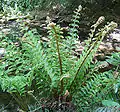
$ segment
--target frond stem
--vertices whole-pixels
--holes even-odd
[[[55,37],[57,48],[58,56],[60,68],[60,72],[62,76],[62,62],[60,54],[60,51],[58,38],[59,38],[57,34],[57,32],[55,28],[55,26],[52,27],[55,33]],[[60,95],[63,91],[64,84],[62,79],[61,83],[61,87],[59,88],[61,88],[60,93]]]
[[[91,47],[86,55],[84,59],[77,70],[77,71],[74,78],[71,83],[69,91],[71,90],[74,82],[75,81],[80,70],[87,58],[92,51],[99,40],[100,39],[101,41],[104,37],[103,34],[101,40],[100,38],[101,34],[100,36],[99,34],[99,36],[95,42],[94,43],[92,47],[91,45]],[[102,33],[102,32],[101,31],[101,33]]]
[[[62,62],[60,54],[60,51],[58,39],[59,38],[57,34],[57,32],[55,28],[55,26],[53,26],[53,29],[55,33],[55,37],[57,48],[58,56],[60,68],[60,72],[62,76]]]

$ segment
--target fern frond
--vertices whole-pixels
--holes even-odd
[[[73,38],[77,38],[78,34],[78,30],[79,26],[78,24],[79,24],[80,13],[82,9],[82,8],[81,4],[78,8],[78,10],[77,8],[75,12],[74,10],[74,13],[72,21],[73,23],[69,25],[71,26],[68,33],[70,35],[71,39]]]
[[[63,83],[63,79],[65,79],[66,74],[69,78],[68,74],[70,73],[68,73],[69,69],[73,66],[74,62],[74,56],[72,56],[66,44],[66,41],[64,38],[60,38],[62,37],[61,33],[62,35],[61,28],[58,26],[56,26],[52,24],[52,27],[51,25],[50,23],[49,38],[51,40],[49,44],[50,47],[47,49],[46,50],[47,54],[48,53],[46,57],[47,57],[47,58],[46,62],[47,66],[45,66],[45,68],[47,72],[50,76],[51,80],[51,87],[53,88],[57,88],[60,92],[61,93],[66,90],[64,90],[64,84],[65,86],[66,82]],[[68,43],[70,41],[68,40],[67,40]],[[58,88],[56,87],[60,87]]]
[[[59,30],[55,28],[59,28],[60,27],[54,27],[56,26],[52,23],[48,26],[51,26],[53,30],[53,34],[54,32],[53,36],[55,39],[56,43],[56,47],[59,61],[60,71],[61,76],[62,74],[62,62],[60,53],[59,42],[60,35],[59,34],[63,32],[60,32],[60,29]]]
[[[77,72],[72,76],[74,77],[72,81],[69,89],[71,91],[72,89],[72,93],[75,89],[77,84],[77,87],[79,83],[81,85],[83,81],[84,75],[88,69],[92,60],[92,59],[98,48],[101,42],[107,33],[110,33],[108,32],[117,26],[116,23],[112,22],[110,23],[103,28],[95,35],[95,39],[93,40],[95,40],[90,47],[88,51],[88,47],[89,47],[88,45],[82,53],[80,57],[80,58],[76,64],[75,68],[74,68]],[[98,24],[98,21],[95,23]],[[79,68],[76,69],[76,67],[77,67]],[[86,51],[87,48],[87,53]]]

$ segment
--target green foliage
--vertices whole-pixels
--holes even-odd
[[[14,7],[16,3],[21,10],[27,10],[25,9],[32,10],[36,8],[44,9],[49,8],[53,5],[60,4],[64,6],[64,7],[68,7],[70,9],[76,8],[78,5],[79,4],[83,4],[81,5],[86,6],[92,9],[93,9],[95,8],[90,7],[94,5],[96,9],[98,6],[98,10],[101,9],[106,8],[104,9],[108,8],[110,9],[111,8],[115,8],[115,6],[116,6],[120,3],[119,0],[108,0],[110,1],[106,0],[46,0],[48,1],[44,0],[1,0],[0,3],[1,11],[4,7],[5,6],[9,6]]]
[[[110,59],[107,59],[107,62],[115,66],[119,66],[120,64],[120,52],[116,53],[113,53],[111,57],[107,57]]]
[[[0,65],[1,71],[0,78],[1,86],[3,91],[6,91],[14,95],[14,93],[20,95],[24,96],[26,93],[26,92],[30,90],[31,85],[34,78],[34,73],[35,71],[37,75],[36,67],[38,71],[41,64],[42,64],[40,60],[42,57],[42,52],[40,43],[38,43],[38,36],[35,34],[34,36],[35,31],[30,31],[26,33],[25,33],[23,37],[21,38],[17,38],[17,43],[13,42],[9,38],[9,37],[2,40],[1,46],[5,48],[6,50],[5,58],[4,56],[2,59]],[[21,102],[23,102],[22,100]],[[33,42],[35,43],[32,43]]]
[[[63,0],[58,0],[60,1],[56,0],[46,0],[48,1],[44,0],[2,0],[0,3],[1,9],[2,11],[4,7],[7,6],[14,8],[15,6],[16,5],[17,5],[19,9],[23,11],[26,10],[32,10],[37,8],[41,9],[45,9],[49,8],[53,5],[56,5],[58,3],[63,5],[67,5],[68,2],[67,2]]]
[[[98,94],[101,90],[101,94],[105,94],[105,92],[109,90],[113,84],[117,83],[115,79],[109,77],[112,76],[112,72],[99,73],[95,69],[91,72],[91,63],[94,56],[101,42],[106,35],[118,25],[113,22],[109,23],[102,28],[101,27],[96,34],[96,30],[100,24],[104,21],[104,16],[100,17],[95,24],[91,26],[91,31],[88,40],[85,41],[86,45],[79,58],[74,55],[74,51],[75,45],[78,40],[78,32],[80,13],[83,7],[79,6],[79,8],[74,11],[74,15],[69,29],[68,36],[64,37],[63,35],[62,28],[54,23],[50,21],[47,27],[48,29],[48,41],[46,44],[47,47],[45,48],[40,35],[39,37],[36,31],[24,31],[25,33],[22,38],[16,38],[17,41],[13,41],[8,37],[1,36],[1,44],[0,46],[4,47],[6,51],[5,56],[1,58],[0,67],[0,82],[2,91],[6,91],[13,95],[17,102],[22,106],[24,110],[28,111],[28,104],[22,104],[23,100],[18,100],[21,99],[29,93],[29,91],[34,91],[32,95],[35,99],[37,98],[33,96],[37,96],[38,100],[40,98],[51,99],[58,102],[58,106],[62,102],[71,101],[73,97],[73,102],[80,107],[79,111],[84,110],[85,106],[90,106],[88,105],[102,101],[102,97]],[[41,104],[38,105],[41,106]]]
[[[110,59],[107,59],[107,62],[116,67],[113,67],[113,71],[111,71],[111,75],[110,76],[110,72],[106,72],[106,74],[107,78],[106,76],[107,81],[106,79],[107,83],[109,81],[108,85],[106,85],[106,82],[104,86],[106,86],[106,88],[104,92],[105,93],[100,94],[102,93],[98,94],[101,95],[97,97],[99,97],[99,101],[101,98],[102,107],[97,108],[95,112],[101,112],[108,111],[106,112],[110,111],[114,112],[113,111],[119,112],[120,105],[118,104],[120,104],[119,100],[120,98],[119,96],[120,92],[119,94],[120,88],[119,90],[120,86],[120,80],[119,73],[120,75],[119,66],[119,52],[117,53],[113,53],[112,56],[107,57]],[[103,81],[102,83],[104,83]],[[106,90],[106,94],[105,92]],[[103,96],[104,94],[104,98]],[[102,98],[101,96],[102,95]]]
[[[103,100],[102,103],[104,106],[115,106],[113,107],[117,106],[120,106],[119,104],[110,100]]]
[[[102,102],[103,106],[106,106],[104,107],[100,107],[94,111],[97,112],[110,112],[108,111],[113,112],[119,112],[120,105],[118,105],[120,104],[111,100],[103,100]]]

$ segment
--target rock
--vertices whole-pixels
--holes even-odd
[[[2,32],[5,34],[9,34],[11,30],[12,29],[2,29]]]
[[[108,38],[108,42],[106,42],[106,46],[107,45],[109,44],[109,48],[108,46],[109,50],[111,48],[118,52],[120,52],[120,29],[114,29],[114,31],[113,32],[109,34]],[[111,44],[111,45],[110,46],[110,44]]]
[[[120,34],[118,33],[112,32],[114,33],[110,34],[110,37],[112,37],[112,39],[117,39],[115,40],[120,41]]]
[[[6,51],[4,48],[0,48],[0,58],[1,58],[5,55]]]
[[[115,29],[110,35],[109,33],[109,37],[113,40],[114,39],[118,41],[119,43],[120,41],[120,29]]]
[[[112,65],[105,61],[101,61],[98,66],[95,67],[99,70],[97,71],[104,72],[112,69]]]
[[[107,48],[108,47],[104,44],[106,43],[101,42],[100,47],[99,45],[98,51],[100,51],[105,52]]]

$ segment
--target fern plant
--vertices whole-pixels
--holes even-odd
[[[112,22],[105,26],[104,28],[100,29],[98,33],[94,34],[96,29],[100,23],[102,23],[104,19],[104,17],[100,17],[98,21],[92,26],[93,30],[91,30],[90,37],[86,43],[85,49],[83,51],[80,57],[80,59],[77,59],[70,51],[74,50],[73,49],[73,45],[74,45],[77,38],[73,38],[78,36],[77,33],[78,30],[77,29],[79,21],[78,22],[79,16],[78,18],[79,12],[80,10],[81,12],[81,7],[78,7],[80,8],[76,10],[75,15],[73,20],[73,24],[71,24],[72,28],[70,28],[69,36],[64,39],[61,39],[62,36],[61,35],[62,33],[60,27],[55,25],[54,23],[50,23],[48,27],[49,27],[49,36],[50,41],[49,48],[44,51],[47,52],[47,53],[44,67],[48,74],[50,82],[50,90],[52,94],[53,98],[54,98],[59,101],[59,99],[63,100],[64,101],[70,101],[72,97],[76,94],[77,90],[79,93],[81,89],[83,89],[82,93],[84,91],[86,91],[83,88],[84,88],[83,84],[87,79],[88,76],[89,78],[89,74],[87,75],[86,73],[88,69],[90,66],[92,59],[98,48],[98,47],[105,36],[110,30],[114,29],[117,25],[116,23]],[[92,91],[94,89],[85,87],[87,91],[87,92],[91,90]],[[66,44],[68,40],[69,44],[66,45]],[[40,86],[40,80],[39,82],[40,78],[38,81]],[[94,94],[94,92],[92,93],[91,91],[91,94]],[[62,99],[61,97],[62,95]]]
[[[82,9],[80,5],[79,7],[74,13],[72,21],[73,22],[70,26],[68,36],[64,37],[63,35],[62,28],[58,25],[49,21],[48,27],[48,38],[49,40],[47,44],[49,46],[45,49],[42,42],[36,31],[27,31],[22,38],[18,38],[18,48],[14,42],[9,42],[2,37],[2,41],[1,45],[6,49],[5,57],[3,57],[0,64],[1,68],[0,75],[0,80],[1,86],[3,91],[9,92],[21,106],[25,111],[29,111],[28,110],[29,101],[27,100],[23,103],[23,99],[27,97],[28,93],[33,90],[33,98],[38,99],[43,98],[45,102],[50,101],[47,99],[51,99],[51,103],[56,102],[56,107],[60,108],[59,107],[62,102],[72,101],[72,98],[75,99],[76,95],[82,96],[80,100],[84,100],[88,103],[89,98],[96,95],[101,88],[97,88],[102,81],[106,84],[108,80],[102,74],[99,76],[94,75],[94,71],[92,74],[88,73],[90,68],[91,62],[101,42],[105,36],[110,30],[114,29],[117,25],[116,23],[112,22],[100,29],[95,33],[98,26],[104,21],[104,17],[100,17],[96,23],[91,27],[91,32],[87,41],[86,40],[86,45],[79,58],[74,55],[74,50],[76,42],[78,39],[79,16]],[[39,106],[43,106],[40,102]],[[53,110],[57,110],[54,106]],[[100,80],[98,84],[97,82],[98,80]],[[96,83],[93,83],[94,80]],[[102,89],[104,90],[104,86]]]

